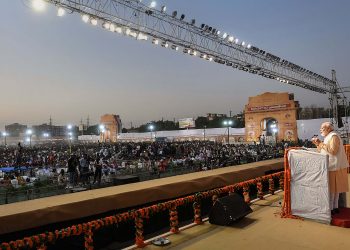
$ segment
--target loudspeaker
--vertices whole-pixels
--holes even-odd
[[[241,196],[235,193],[231,193],[233,194],[218,199],[213,206],[209,214],[209,221],[211,224],[222,225],[224,226],[229,225],[238,220],[244,217],[253,211],[252,210],[249,205],[246,204]]]

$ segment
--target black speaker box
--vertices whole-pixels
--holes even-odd
[[[246,204],[241,196],[235,193],[229,195],[218,199],[213,206],[209,214],[209,222],[212,224],[227,226],[240,219],[252,212],[252,210],[249,205]]]

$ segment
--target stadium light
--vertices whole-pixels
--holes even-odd
[[[163,47],[168,48],[169,44],[165,41],[163,41],[161,45]]]
[[[150,4],[150,8],[155,8],[157,4],[156,1],[152,1]]]
[[[81,16],[83,17],[82,18],[83,22],[87,23],[88,22],[90,18],[89,15],[85,14]]]
[[[64,8],[60,7],[57,9],[57,16],[60,17],[64,16],[66,12]]]
[[[109,27],[109,29],[111,32],[115,32],[116,30],[116,28],[114,24],[110,24]]]
[[[173,45],[170,47],[174,50],[178,51],[179,49],[179,47],[175,45]]]
[[[109,22],[105,22],[102,24],[103,28],[104,28],[109,30],[111,25]]]
[[[95,26],[99,23],[98,22],[96,18],[92,18],[90,21],[93,26]]]
[[[152,42],[153,44],[158,45],[159,44],[159,40],[155,38],[152,40]]]
[[[36,11],[41,12],[45,10],[46,6],[46,4],[44,0],[32,0],[32,8]]]

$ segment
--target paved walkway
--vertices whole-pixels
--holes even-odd
[[[281,219],[278,214],[281,210],[280,203],[284,193],[280,193],[269,197],[264,201],[259,201],[252,205],[254,212],[233,226],[225,227],[212,225],[207,222],[202,225],[192,227],[183,231],[176,235],[171,235],[166,237],[172,241],[170,245],[161,247],[150,245],[144,248],[148,250],[163,249],[185,249],[198,250],[208,249],[213,250],[218,249],[222,250],[229,249],[264,249],[269,250],[276,249],[280,250],[289,249],[325,249],[329,250],[338,249],[350,250],[350,229],[336,227],[308,220]]]

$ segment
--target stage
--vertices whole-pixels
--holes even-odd
[[[32,200],[3,205],[0,206],[0,235],[29,229],[56,223],[73,220],[103,213],[119,209],[127,208],[158,201],[165,200],[227,185],[262,176],[271,171],[283,169],[283,158],[276,159],[223,168],[148,181],[129,184],[99,189]]]

